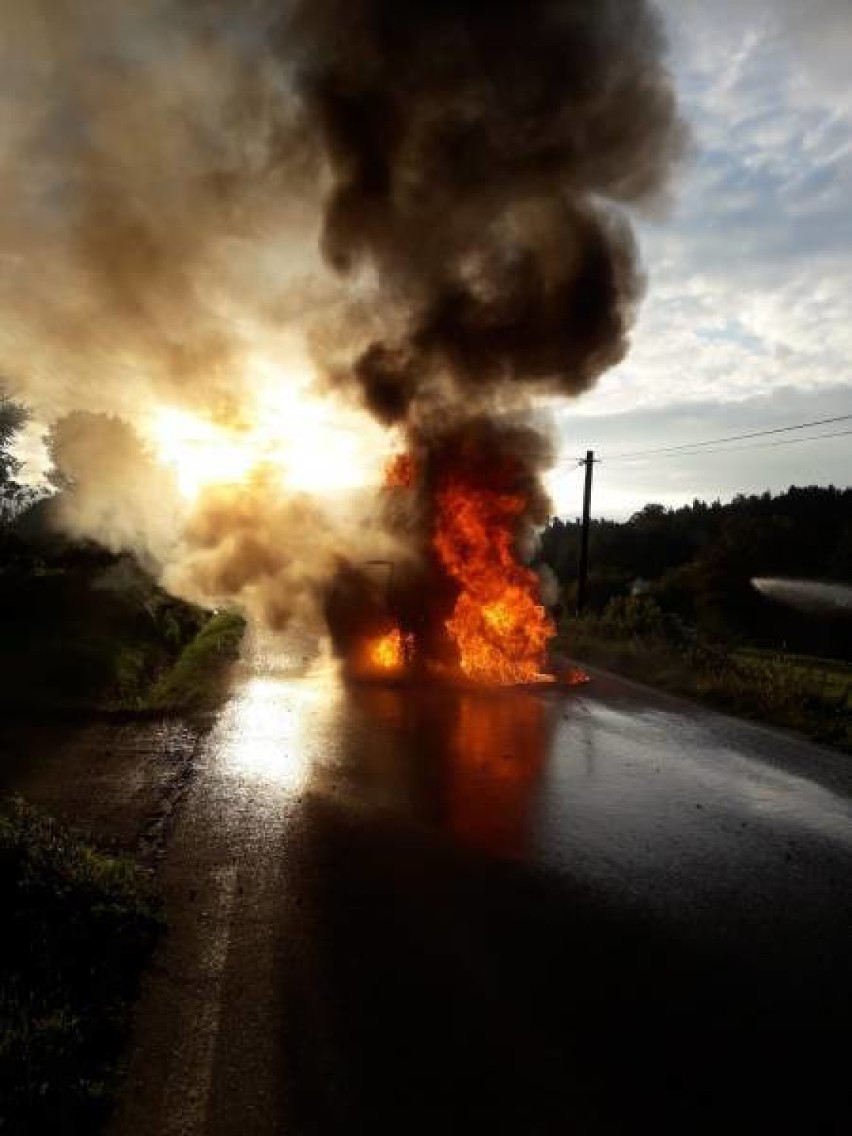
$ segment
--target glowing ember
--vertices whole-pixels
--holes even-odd
[[[397,671],[402,669],[406,662],[405,639],[398,628],[394,628],[384,636],[369,641],[367,645],[367,657],[371,665],[378,670],[387,671]]]
[[[538,578],[534,572],[518,563],[513,548],[519,521],[527,509],[523,495],[501,492],[449,478],[437,489],[436,500],[437,512],[433,542],[444,569],[462,587],[446,627],[459,652],[460,668],[467,677],[482,682],[506,684],[550,680],[541,673],[548,641],[556,630],[538,599]]]

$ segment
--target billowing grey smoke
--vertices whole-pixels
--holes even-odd
[[[645,0],[531,0],[304,0],[282,33],[287,49],[298,53],[299,86],[322,136],[334,179],[325,214],[323,249],[330,263],[343,274],[367,266],[378,278],[378,303],[389,327],[363,350],[353,369],[368,406],[388,422],[404,417],[413,401],[477,396],[488,400],[516,384],[575,395],[622,358],[642,284],[630,227],[613,206],[643,202],[662,190],[685,137],[664,63],[664,39],[657,14]]]
[[[258,387],[271,378],[295,389],[308,344],[321,373],[289,401],[320,400],[329,414],[360,401],[383,423],[401,423],[413,450],[429,455],[499,411],[522,423],[535,393],[579,393],[622,356],[643,283],[625,210],[661,195],[684,139],[665,65],[661,21],[647,0],[145,0],[64,0],[56,5],[7,0],[0,7],[0,168],[4,193],[0,222],[0,375],[38,423],[57,426],[54,451],[74,481],[74,491],[56,512],[65,528],[160,558],[165,580],[188,594],[234,594],[279,626],[314,603],[340,554],[352,562],[407,554],[411,527],[385,525],[380,512],[339,507],[333,517],[319,495],[308,505],[267,454],[240,483],[204,483],[195,496],[179,501],[161,473],[160,411],[177,412],[247,435],[270,420]],[[350,406],[364,436],[378,428]]]

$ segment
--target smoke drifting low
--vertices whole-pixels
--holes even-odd
[[[359,503],[349,500],[346,514],[330,509],[308,495],[282,492],[277,470],[259,469],[243,484],[212,488],[201,497],[182,535],[182,552],[166,569],[164,583],[179,594],[234,598],[269,627],[281,631],[293,622],[308,627],[314,626],[324,603],[328,581],[335,576],[341,563],[360,563],[367,556],[389,559],[404,565],[412,553],[396,539],[382,531],[369,500]]]
[[[278,383],[295,443],[317,406],[372,444],[377,421],[388,430],[388,451],[402,440],[429,466],[461,437],[490,436],[483,424],[509,412],[517,422],[540,396],[577,395],[623,357],[644,282],[625,209],[661,199],[685,139],[665,65],[665,42],[659,18],[647,0],[432,0],[261,0],[249,5],[233,0],[69,0],[49,8],[11,0],[0,15],[0,167],[5,189],[0,234],[0,370],[11,392],[54,428],[56,458],[75,484],[59,519],[70,529],[155,556],[169,585],[191,595],[239,597],[277,626],[313,610],[340,563],[423,554],[414,511],[334,509],[311,485],[310,469],[341,461],[331,433],[318,432],[301,477],[269,453],[268,389]],[[163,468],[156,424],[163,408],[196,417],[212,429],[266,442],[264,451],[181,499]],[[516,456],[533,482],[549,458],[524,427]],[[543,515],[542,496],[535,485],[527,499]]]

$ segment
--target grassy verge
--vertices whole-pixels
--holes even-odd
[[[46,568],[13,571],[0,562],[0,672],[0,713],[16,717],[78,716],[140,709],[154,686],[210,619],[210,612],[166,594],[132,559],[91,553],[79,563],[74,562]]]
[[[780,666],[817,691],[827,700],[842,700],[846,693],[852,691],[852,664],[840,660],[793,654],[750,648],[738,648],[732,653],[737,664],[759,674],[766,666],[775,667]]]
[[[207,610],[167,594],[132,556],[112,554],[91,544],[68,544],[42,556],[23,544],[15,556],[4,545],[0,531],[0,699],[0,713],[7,717],[33,718],[145,713],[153,709],[178,710],[208,701],[208,693],[221,689],[222,661],[233,657],[233,645],[242,633],[243,620],[230,614],[214,616]],[[202,680],[200,664],[210,664],[211,674]]]
[[[0,807],[0,907],[3,925],[0,947],[0,1114],[2,1133],[71,1133],[92,1131],[107,1109],[137,979],[156,938],[160,919],[149,876],[127,860],[105,854],[16,801]]]
[[[616,635],[603,621],[592,617],[570,622],[559,637],[557,647],[573,657],[675,693],[698,699],[725,711],[769,724],[795,730],[821,743],[852,753],[852,667],[834,661],[748,650],[733,651],[697,643],[677,645],[657,635]]]
[[[245,629],[245,619],[233,613],[221,612],[213,616],[183,651],[172,668],[157,682],[145,703],[146,708],[166,712],[180,712],[206,710],[215,705],[221,697],[229,666],[238,656],[240,643]]]

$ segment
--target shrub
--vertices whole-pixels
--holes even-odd
[[[173,712],[208,709],[220,698],[227,667],[239,654],[239,648],[246,624],[242,617],[230,612],[221,612],[213,616],[192,642],[186,647],[172,669],[163,676],[154,688],[148,701],[149,708]]]
[[[0,1112],[4,1132],[88,1132],[105,1110],[137,978],[156,938],[161,921],[150,877],[126,858],[107,855],[15,799],[0,807],[0,902],[4,918],[0,950]]]
[[[663,612],[652,598],[645,596],[618,596],[609,601],[601,618],[601,623],[606,630],[618,635],[626,637],[636,636],[645,637],[663,636],[665,628]]]

